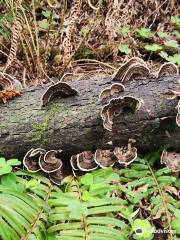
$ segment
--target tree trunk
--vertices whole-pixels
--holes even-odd
[[[33,148],[41,147],[47,149],[62,149],[68,155],[74,154],[84,150],[94,150],[100,147],[105,148],[127,144],[128,139],[132,138],[136,140],[136,147],[140,150],[151,150],[157,148],[162,145],[168,144],[177,150],[180,146],[180,129],[176,124],[175,120],[177,112],[176,106],[178,102],[177,98],[171,99],[172,95],[168,94],[167,90],[173,90],[180,91],[179,81],[179,76],[172,76],[156,79],[150,79],[131,81],[125,85],[125,92],[121,93],[122,96],[127,95],[143,99],[144,104],[138,111],[134,113],[126,111],[115,118],[112,132],[103,128],[102,121],[100,114],[101,105],[98,101],[98,96],[102,89],[109,87],[112,83],[110,78],[100,78],[77,81],[70,82],[70,85],[79,91],[79,95],[71,97],[56,99],[45,107],[41,107],[41,97],[47,88],[47,86],[34,88],[30,88],[24,92],[22,96],[14,99],[4,104],[0,104],[0,156],[21,158],[29,148]]]

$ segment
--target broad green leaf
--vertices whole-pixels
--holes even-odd
[[[20,161],[17,159],[11,159],[7,161],[7,165],[12,166],[17,166],[21,165],[21,161]]]
[[[172,220],[171,224],[172,228],[176,231],[176,234],[180,234],[180,218],[176,218]]]
[[[119,27],[116,29],[116,33],[117,32],[121,34],[125,37],[127,37],[129,32],[130,32],[129,28],[126,26],[122,26],[124,27]]]
[[[178,45],[177,41],[174,40],[170,40],[165,42],[164,43],[165,46],[175,48],[179,48],[179,43]]]
[[[180,18],[177,16],[171,16],[171,20],[173,24],[174,24],[178,27],[180,27]]]
[[[42,15],[47,18],[49,18],[51,15],[51,11],[47,10],[46,11],[42,11]]]
[[[40,21],[38,21],[39,28],[40,27],[42,29],[48,30],[47,29],[49,28],[49,24],[47,20],[48,19],[44,19]]]
[[[13,173],[8,173],[10,174],[5,174],[7,175],[2,176],[1,180],[1,184],[4,186],[9,187],[13,187],[13,185],[16,185],[16,175]]]
[[[157,32],[157,35],[161,38],[167,38],[168,36],[169,35],[165,32]]]
[[[145,45],[144,47],[147,51],[156,52],[162,49],[162,47],[160,45],[156,44],[148,44],[150,45]]]
[[[130,54],[132,51],[127,44],[121,44],[118,46],[118,50],[123,53],[128,54]]]
[[[136,33],[138,37],[140,37],[144,39],[148,39],[150,36],[150,32],[151,32],[149,28],[142,28],[138,29],[135,29],[135,33]]]
[[[6,174],[10,173],[12,171],[12,167],[7,165],[5,166],[0,168],[0,176]]]

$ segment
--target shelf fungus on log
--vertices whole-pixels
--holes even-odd
[[[94,156],[94,160],[98,166],[99,165],[102,168],[112,167],[118,160],[114,154],[113,150],[109,149],[111,150],[105,150],[97,149]]]
[[[51,172],[47,175],[49,175],[49,178],[54,184],[59,185],[62,183],[60,182],[64,179],[63,170],[62,172],[63,165],[61,168],[56,171],[52,172]]]
[[[39,172],[37,171],[41,170],[41,168],[39,164],[39,159],[41,155],[44,155],[45,151],[44,149],[39,148],[35,149],[33,148],[29,150],[26,154],[23,159],[23,163],[25,167],[26,167],[28,171],[33,172]]]
[[[61,159],[57,158],[56,155],[56,154],[61,152],[61,150],[59,151],[51,150],[45,153],[45,154],[40,156],[39,161],[40,168],[45,172],[48,173],[54,172],[60,169],[61,169],[62,165],[62,163]]]
[[[103,124],[104,128],[110,131],[112,131],[113,120],[115,116],[117,116],[122,113],[123,113],[124,109],[130,109],[133,113],[140,109],[141,105],[141,100],[137,98],[130,96],[122,96],[124,97],[120,97],[112,99],[111,99],[109,103],[103,107],[100,114],[103,121]]]
[[[112,81],[118,81],[125,82],[129,81],[133,79],[139,79],[144,78],[150,75],[150,71],[146,64],[143,60],[143,59],[136,57],[134,57],[132,58],[122,65],[112,77]]]
[[[90,151],[85,151],[83,152],[78,154],[77,157],[77,165],[79,169],[86,172],[94,170],[98,168],[98,165],[95,163],[94,158],[94,154]]]
[[[119,83],[115,83],[111,85],[110,88],[106,88],[102,90],[99,96],[99,101],[103,103],[110,100],[111,98],[116,96],[117,95],[122,92],[124,92],[125,88],[123,84]]]
[[[177,106],[177,112],[178,110],[176,117],[176,123],[179,127],[180,125],[180,99]]]
[[[59,82],[49,87],[43,95],[41,101],[42,99],[42,106],[46,106],[49,102],[56,98],[62,97],[63,98],[71,96],[76,95],[79,93],[69,85],[67,83],[63,82]]]
[[[70,161],[71,166],[73,171],[73,173],[76,177],[76,174],[77,176],[76,171],[80,172],[78,171],[88,172],[94,170],[98,168],[98,165],[95,163],[94,158],[94,154],[90,151],[86,151],[82,152],[76,155],[72,155]]]
[[[179,172],[180,170],[180,153],[172,152],[167,152],[165,149],[162,153],[161,158],[161,164],[165,164],[171,171],[175,172]]]
[[[157,74],[157,78],[164,76],[177,75],[179,74],[179,70],[177,66],[175,64],[171,63],[166,63],[162,65],[159,70]]]
[[[131,163],[136,160],[137,156],[137,148],[132,146],[132,145],[135,141],[132,139],[130,139],[127,146],[121,147],[116,147],[114,150],[114,154],[118,160],[119,163],[126,166],[130,164]]]

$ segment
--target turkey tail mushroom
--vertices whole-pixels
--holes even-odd
[[[161,164],[165,164],[167,167],[168,168],[172,171],[175,172],[179,172],[180,170],[180,153],[172,152],[167,152],[165,149],[162,153],[161,158]]]
[[[100,114],[103,121],[103,124],[104,128],[110,131],[112,131],[113,120],[115,116],[116,116],[122,113],[125,108],[131,109],[134,113],[135,112],[141,107],[141,102],[139,99],[129,96],[125,96],[123,97],[115,98],[110,101],[109,104],[105,105],[102,109]]]
[[[176,123],[179,127],[180,125],[180,99],[177,106],[177,108],[178,112],[176,116]]]
[[[59,151],[51,150],[47,152],[46,153],[45,155],[41,155],[39,159],[39,163],[40,167],[44,172],[49,173],[54,172],[58,170],[62,167],[62,163],[61,159],[58,158],[57,159],[56,154],[61,152],[61,150]]]
[[[130,164],[131,163],[136,160],[137,156],[137,148],[133,147],[132,146],[132,145],[135,141],[132,139],[130,139],[127,146],[123,147],[116,147],[114,150],[114,154],[117,158],[119,163],[124,165],[126,166]]]
[[[49,87],[46,91],[42,97],[42,106],[45,106],[52,100],[59,97],[63,97],[62,98],[71,96],[76,95],[79,93],[69,85],[67,83],[63,82],[59,82]]]
[[[92,152],[90,151],[85,151],[77,155],[77,165],[79,169],[86,172],[94,170],[98,168],[98,166],[95,162],[94,160],[94,156]]]
[[[175,64],[171,63],[164,63],[160,68],[157,74],[157,78],[164,76],[173,75],[177,75],[179,74],[179,70],[177,66]]]
[[[100,94],[99,97],[99,101],[102,102],[106,102],[107,99],[108,101],[112,98],[110,97],[115,97],[117,95],[122,92],[124,92],[125,88],[123,84],[119,83],[115,83],[111,85],[110,88],[103,89]]]
[[[49,174],[49,178],[51,181],[52,182],[57,185],[60,185],[62,180],[63,180],[64,176],[63,177],[62,169],[61,168],[53,172],[50,172]]]
[[[33,172],[39,172],[37,171],[41,170],[39,163],[39,158],[45,154],[45,150],[40,148],[35,149],[33,148],[29,150],[26,154],[23,159],[23,164],[27,169],[28,171]]]
[[[99,165],[102,168],[112,167],[115,163],[116,161],[117,163],[117,158],[115,156],[113,152],[113,150],[105,150],[97,149],[94,156],[94,160],[98,166]]]
[[[125,82],[136,79],[142,79],[150,75],[150,71],[148,67],[143,64],[139,63],[135,63],[131,65],[130,65],[123,77],[122,80],[122,82]]]
[[[147,69],[147,66],[143,59],[137,57],[133,57],[130,59],[120,67],[114,75],[113,74],[112,81],[122,81],[124,79],[124,75],[128,72],[130,71],[130,69],[131,65],[136,64],[137,64],[137,63],[146,67]]]

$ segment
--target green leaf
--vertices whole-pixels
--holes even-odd
[[[178,27],[180,27],[180,18],[177,16],[171,16],[171,22],[177,26]]]
[[[44,19],[40,21],[38,21],[38,26],[42,29],[48,30],[47,29],[49,28],[49,24],[47,20],[48,19]]]
[[[46,11],[42,11],[42,15],[47,18],[49,18],[51,15],[51,11],[47,10]]]
[[[176,232],[176,234],[180,234],[180,218],[176,218],[174,219],[173,219],[171,223],[172,229],[174,229]]]
[[[83,184],[87,186],[89,186],[93,184],[94,180],[93,175],[90,173],[88,173],[86,174],[80,178],[81,185],[82,184]]]
[[[21,165],[21,161],[20,161],[17,159],[9,159],[11,160],[7,160],[7,165],[12,166],[17,166]]]
[[[178,38],[180,38],[180,32],[178,30],[174,30],[176,31],[173,31],[173,34]]]
[[[79,33],[82,38],[83,36],[83,38],[89,33],[90,29],[87,27],[83,27],[80,31]]]
[[[144,47],[147,51],[156,52],[162,49],[162,47],[160,45],[156,44],[148,44],[150,45],[145,45]]]
[[[87,214],[87,207],[86,203],[81,203],[78,201],[72,201],[68,206],[68,208],[67,208],[70,212],[69,217],[73,219],[82,219],[82,216]]]
[[[126,54],[130,54],[132,51],[129,47],[128,45],[124,44],[120,44],[118,47],[119,51]]]
[[[11,187],[16,184],[16,175],[14,173],[11,173],[7,174],[3,176],[2,176],[1,180],[1,184],[4,186],[9,187]]]
[[[135,29],[135,32],[137,36],[144,39],[148,39],[150,36],[150,32],[151,32],[149,28],[142,28],[138,29]]]
[[[164,43],[165,46],[175,48],[179,48],[179,43],[178,45],[177,41],[174,40],[170,40],[165,42]]]
[[[7,165],[1,168],[0,169],[0,176],[6,174],[10,173],[12,171],[12,167]]]
[[[153,239],[153,229],[149,221],[147,220],[136,219],[133,224],[132,226],[132,230],[136,233],[134,235],[135,239],[142,240],[148,240]]]
[[[116,33],[117,32],[121,34],[125,37],[127,37],[129,32],[130,32],[129,28],[125,26],[121,27],[120,27],[116,29]]]
[[[164,32],[157,32],[157,34],[159,37],[160,38],[167,38],[168,36],[168,34]]]

